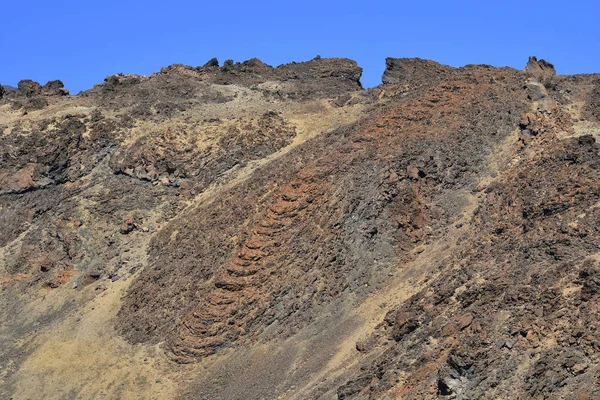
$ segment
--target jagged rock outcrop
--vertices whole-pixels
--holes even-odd
[[[42,88],[42,94],[49,96],[65,96],[69,94],[69,91],[65,89],[62,81],[58,80],[53,80],[46,83]]]
[[[449,66],[443,65],[433,61],[416,58],[386,58],[386,67],[382,77],[383,84],[409,84],[415,86],[421,86],[425,84],[430,84],[438,82],[448,76],[454,68]]]
[[[325,93],[329,95],[338,95],[344,92],[361,89],[360,78],[363,70],[353,60],[337,58],[323,58],[319,56],[307,62],[285,64],[274,68],[255,58],[239,63],[235,63],[231,60],[227,60],[219,69],[217,59],[211,60],[203,67],[198,70],[208,75],[208,79],[213,83],[222,84],[236,84],[244,86],[256,85],[273,81],[283,84],[281,90],[292,98],[296,96],[307,97]],[[284,84],[295,84],[295,88],[288,87]],[[297,90],[290,93],[290,89]]]
[[[18,94],[27,97],[31,97],[42,94],[42,89],[41,85],[37,82],[28,79],[19,81],[18,86]]]
[[[248,91],[258,93],[274,101],[289,100],[303,101],[330,98],[363,90],[359,80],[363,70],[353,61],[346,59],[327,59],[318,57],[307,62],[286,64],[274,68],[255,58],[238,64],[228,59],[220,68],[216,59],[212,59],[203,66],[198,68],[177,64],[164,68],[159,72],[147,77],[136,75],[115,75],[107,77],[104,83],[96,86],[81,95],[114,109],[130,108],[134,115],[142,117],[157,116],[163,118],[197,107],[199,103],[214,104],[231,102],[236,95],[242,95]]]
[[[14,95],[28,98],[32,98],[38,96],[64,96],[70,93],[64,88],[64,84],[59,80],[55,80],[47,82],[46,84],[42,86],[37,82],[30,80],[21,80],[18,84],[18,89],[10,93]]]
[[[14,109],[24,108],[26,110],[40,109],[46,107],[49,103],[49,98],[56,96],[65,96],[70,93],[64,88],[64,84],[60,80],[49,81],[43,86],[32,80],[26,79],[19,82],[17,87],[10,90],[1,89],[0,99],[4,98],[4,100],[10,103]]]
[[[538,60],[536,56],[530,56],[526,66],[524,70],[527,75],[545,85],[549,84],[553,79],[556,75],[554,65],[542,59]]]

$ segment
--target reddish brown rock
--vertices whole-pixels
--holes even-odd
[[[42,86],[26,81],[2,98],[0,129],[0,367],[3,371],[0,398],[13,398],[21,366],[43,381],[45,390],[80,397],[103,393],[110,397],[144,396],[143,385],[98,386],[94,380],[54,379],[62,370],[42,371],[53,352],[36,351],[68,326],[79,332],[68,343],[115,357],[119,367],[114,376],[123,381],[160,366],[160,375],[176,381],[172,386],[193,398],[438,398],[561,398],[598,393],[600,265],[597,261],[600,217],[600,148],[594,136],[597,76],[556,76],[548,63],[531,59],[526,71],[480,65],[454,68],[419,59],[388,59],[384,86],[364,91],[360,84],[360,67],[348,59],[318,59],[273,68],[254,58],[243,63],[211,61],[201,68],[172,65],[149,77],[117,74],[89,91],[71,98],[57,80]],[[120,308],[116,318],[98,319],[95,302]],[[118,332],[119,340],[77,342],[82,337],[104,337],[105,332]],[[201,363],[199,369],[154,361],[165,356],[178,363]],[[141,373],[136,362],[140,350],[150,361]],[[96,371],[87,359],[75,359],[89,371]]]

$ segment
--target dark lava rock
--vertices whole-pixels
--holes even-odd
[[[567,111],[582,111],[577,118],[590,123],[599,102],[598,77],[556,77],[552,65],[532,58],[525,71],[477,65],[457,69],[421,59],[388,59],[382,87],[361,92],[360,69],[352,60],[319,58],[274,68],[255,58],[242,63],[210,61],[200,68],[172,65],[149,77],[117,74],[86,93],[66,99],[63,83],[21,81],[16,92],[4,91],[0,145],[0,248],[3,266],[0,277],[0,369],[17,367],[38,345],[36,332],[50,334],[66,320],[21,312],[30,300],[48,307],[39,297],[67,283],[86,292],[85,305],[94,301],[93,293],[138,270],[112,324],[131,343],[160,344],[172,361],[187,363],[213,356],[199,374],[181,375],[191,398],[253,399],[282,397],[360,399],[411,398],[593,398],[600,395],[600,264],[597,256],[600,250],[600,147],[591,132],[579,131]],[[300,144],[302,124],[323,125],[334,117],[336,129],[324,127]],[[26,115],[10,111],[11,102],[27,109],[49,103],[47,110]],[[251,372],[234,366],[245,353],[251,357]],[[378,315],[358,315],[364,303]],[[68,315],[86,311],[75,302]],[[0,398],[14,397],[0,386]],[[13,318],[28,325],[17,330]]]
[[[229,60],[225,61],[222,67],[218,68],[218,63],[216,59],[211,60],[198,71],[205,75],[210,83],[223,84],[232,84],[244,86],[252,86],[271,81],[289,84],[278,89],[279,94],[295,98],[306,98],[325,95],[333,97],[351,91],[360,90],[362,86],[360,80],[362,69],[352,60],[340,58],[325,58],[317,57],[307,62],[293,63],[281,65],[275,68],[255,58],[239,63]]]
[[[210,60],[201,67],[200,69],[218,68],[219,67],[219,63],[217,58],[213,58]]]
[[[9,97],[12,102],[12,108],[17,109],[22,108],[26,110],[30,110],[41,109],[49,104],[49,97],[56,96],[64,96],[69,94],[61,81],[57,80],[50,81],[43,86],[36,82],[28,79],[19,81],[17,90],[5,91],[5,97]]]
[[[524,71],[528,76],[539,81],[541,83],[546,84],[550,82],[556,75],[556,71],[554,65],[542,59],[538,60],[535,56],[530,56]]]
[[[403,84],[408,83],[412,85],[422,85],[426,83],[434,83],[442,79],[455,69],[449,66],[443,65],[430,60],[425,60],[418,58],[386,58],[386,68],[383,74],[382,79],[383,84]]]
[[[18,84],[18,89],[21,94],[27,97],[30,97],[42,94],[42,88],[40,84],[34,81],[26,79],[28,80],[21,80]]]
[[[67,95],[69,94],[68,90],[65,89],[64,86],[63,82],[59,80],[54,80],[46,83],[42,88],[42,92],[44,95],[55,96],[62,96]]]

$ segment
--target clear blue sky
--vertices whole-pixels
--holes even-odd
[[[21,79],[28,78],[44,83],[51,79],[61,79],[73,94],[93,86],[109,74],[128,73],[149,74],[173,63],[182,63],[195,66],[204,64],[210,58],[217,57],[221,63],[230,58],[239,62],[256,56],[270,65],[311,59],[318,54],[324,57],[347,57],[355,60],[364,68],[363,85],[369,87],[379,84],[385,57],[421,57],[456,66],[472,63],[481,63],[522,68],[531,54],[553,62],[560,74],[600,72],[600,4],[596,1],[444,1],[301,1],[183,1],[79,0],[75,1],[3,0],[0,9],[2,19],[0,39],[0,83],[14,86]]]

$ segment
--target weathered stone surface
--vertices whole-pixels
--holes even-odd
[[[538,60],[535,56],[530,57],[524,70],[525,73],[532,78],[544,84],[549,84],[556,75],[556,71],[554,65],[542,59]]]
[[[386,67],[382,77],[383,84],[401,84],[418,85],[431,84],[439,81],[448,75],[454,68],[433,61],[416,58],[386,58]]]
[[[210,61],[200,68],[174,64],[150,76],[115,74],[90,91],[68,97],[60,80],[41,85],[26,80],[0,100],[0,374],[0,398],[37,398],[42,393],[66,393],[72,397],[249,398],[566,398],[599,396],[598,305],[600,301],[599,222],[600,147],[596,130],[597,76],[556,76],[550,64],[532,59],[525,71],[479,65],[454,68],[419,59],[388,59],[383,85],[365,91],[360,84],[361,69],[352,60],[320,58],[273,68],[254,58],[243,63]],[[162,381],[171,380],[171,392],[161,392]],[[176,365],[200,362],[196,368]]]

